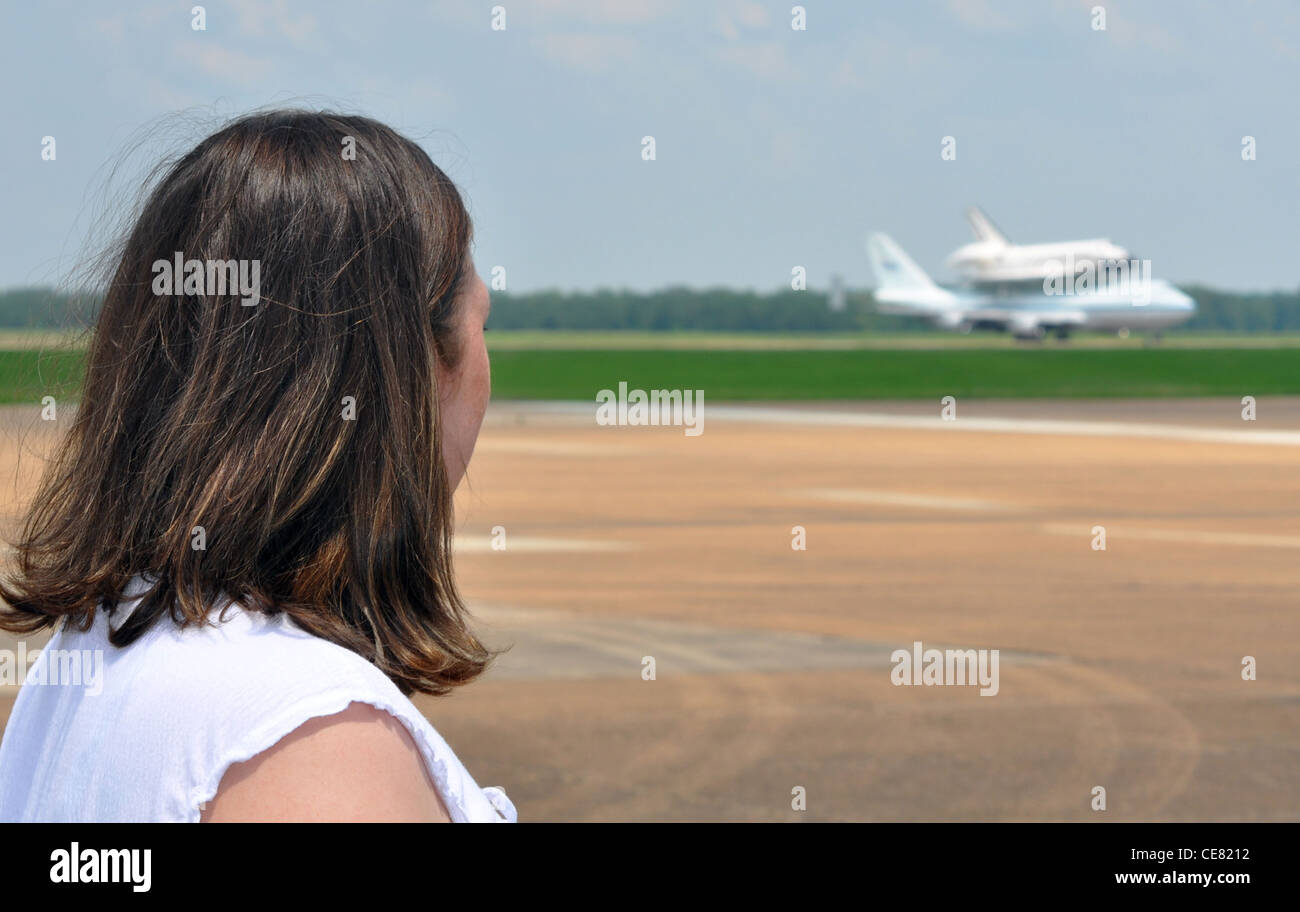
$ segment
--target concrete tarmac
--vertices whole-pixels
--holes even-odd
[[[705,433],[688,437],[680,427],[597,427],[592,406],[496,403],[490,411],[467,482],[458,494],[459,581],[488,643],[511,647],[482,679],[448,697],[416,700],[482,785],[503,785],[526,820],[1297,820],[1300,802],[1300,400],[1264,398],[1255,422],[1242,422],[1236,399],[960,402],[956,422],[940,422],[937,401],[705,408]],[[981,697],[979,686],[897,686],[892,655],[918,641],[926,648],[1000,651],[998,693]],[[10,530],[41,460],[53,437],[13,409],[1,417],[0,506]],[[1106,811],[1091,809],[1096,786],[1106,789]],[[1255,660],[1257,680],[1242,680],[1245,657]],[[806,794],[806,811],[790,807],[796,788]]]

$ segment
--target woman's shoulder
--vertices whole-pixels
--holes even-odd
[[[393,704],[393,709],[408,710],[409,702],[387,676],[359,654],[299,628],[285,613],[270,615],[247,610],[237,603],[227,602],[211,612],[205,623],[179,626],[165,614],[138,640],[121,649],[107,644],[108,628],[98,623],[84,637],[66,630],[59,645],[68,650],[85,651],[99,645],[104,651],[104,691],[149,713],[172,719],[205,718],[209,724],[224,722],[243,729],[260,723],[279,724],[277,717],[299,710],[328,708],[346,696],[367,696]],[[115,627],[124,621],[132,605],[103,622]]]
[[[286,614],[265,615],[232,603],[213,613],[205,624],[180,627],[164,616],[156,622],[160,628],[126,649],[123,659],[137,659],[129,684],[137,695],[170,702],[173,713],[206,717],[211,725],[225,721],[234,729],[255,730],[260,726],[276,729],[326,713],[341,711],[351,701],[363,700],[405,718],[418,711],[385,674],[359,654],[300,628]]]
[[[432,724],[383,672],[360,655],[298,627],[285,614],[265,615],[231,603],[213,610],[207,624],[179,627],[166,614],[130,645],[118,648],[109,642],[110,628],[123,622],[138,602],[123,601],[112,617],[100,611],[87,631],[63,624],[35,663],[40,681],[64,683],[64,670],[93,669],[83,686],[35,686],[30,672],[16,704],[0,752],[0,768],[10,781],[0,781],[0,816],[5,819],[198,821],[230,769],[265,754],[286,739],[295,757],[327,740],[343,738],[351,748],[400,766],[417,753],[453,821],[516,820],[513,805],[499,788],[480,788]],[[369,731],[338,725],[310,741],[292,735],[347,712],[370,719]],[[94,766],[85,765],[85,756],[96,757]]]
[[[400,691],[385,674],[356,652],[302,629],[285,613],[270,615],[245,609],[237,603],[230,603],[212,612],[205,624],[179,627],[164,616],[157,622],[161,627],[153,645],[153,659],[159,674],[170,676],[178,674],[186,678],[191,689],[208,697],[256,694],[273,687],[283,693],[315,693],[337,686],[372,688],[390,696],[401,696]]]
[[[214,799],[206,803],[201,820],[212,822],[450,822],[451,816],[423,757],[407,729],[393,715],[362,702],[353,702],[340,713],[311,719],[253,758],[230,766],[224,774]]]
[[[417,708],[382,671],[357,653],[300,628],[285,614],[265,615],[230,602],[204,625],[181,628],[160,618],[164,626],[141,640],[138,666],[130,676],[139,708],[155,718],[202,720],[201,726],[185,726],[200,733],[191,762],[204,771],[192,797],[198,807],[216,797],[223,778],[232,767],[265,757],[274,747],[328,718],[380,713],[404,728],[403,740],[414,745],[453,820],[513,818],[513,807],[498,789],[480,790],[444,739]],[[360,751],[368,746],[354,737],[351,743]],[[312,746],[305,743],[292,749],[299,752]],[[337,725],[326,737],[340,736]],[[373,736],[387,735],[375,728]]]

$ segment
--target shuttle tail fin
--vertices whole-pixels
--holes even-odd
[[[1005,245],[1010,243],[1008,239],[978,207],[969,207],[965,212],[975,238],[979,241]]]
[[[932,288],[936,286],[925,272],[887,235],[880,233],[872,233],[867,240],[867,253],[878,283],[881,288]]]

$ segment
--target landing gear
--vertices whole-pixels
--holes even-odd
[[[1043,339],[1046,333],[1044,326],[1032,317],[1018,317],[1010,320],[1007,328],[1014,337],[1021,340],[1037,341]]]
[[[1069,340],[1071,333],[1070,327],[1066,326],[1060,326],[1055,329],[1055,335],[1057,339],[1064,342]]]

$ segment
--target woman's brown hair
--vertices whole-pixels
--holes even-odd
[[[88,629],[101,605],[113,611],[131,577],[142,573],[153,585],[110,641],[125,647],[165,615],[183,626],[204,622],[223,593],[251,611],[286,614],[311,633],[355,651],[384,671],[405,692],[444,693],[482,673],[493,654],[472,634],[451,571],[452,493],[443,462],[435,364],[457,366],[456,302],[470,272],[471,223],[457,188],[418,145],[367,117],[279,110],[236,119],[165,169],[124,241],[91,340],[80,407],[27,517],[10,578],[0,584],[0,628],[28,634],[64,621]],[[240,288],[213,283],[187,289],[178,275],[171,293],[156,293],[156,281],[179,252],[184,261],[257,263],[260,288],[252,305]]]

